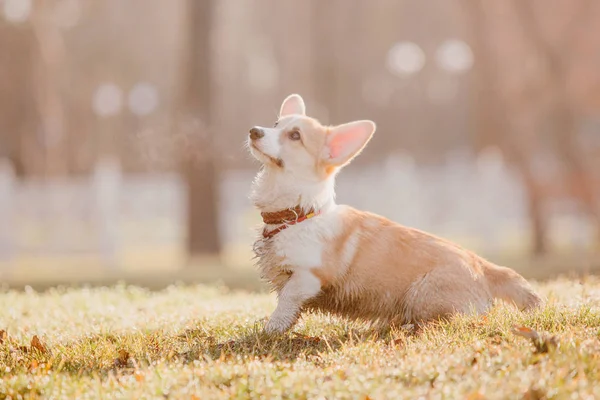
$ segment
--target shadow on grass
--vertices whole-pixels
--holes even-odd
[[[375,327],[366,323],[350,322],[328,327],[321,335],[311,336],[295,331],[283,334],[268,334],[263,331],[261,325],[257,324],[243,334],[232,340],[218,343],[209,348],[209,353],[213,359],[218,358],[227,359],[231,357],[264,358],[276,361],[293,361],[299,358],[311,359],[330,352],[334,352],[347,345],[352,346],[357,343],[372,342],[380,342],[388,344],[396,344],[415,334],[415,332],[401,331],[385,327]]]
[[[269,359],[275,361],[292,361],[298,358],[303,357],[309,358],[320,354],[338,350],[345,342],[336,336],[324,336],[314,337],[293,333],[282,335],[270,335],[259,331],[255,331],[232,340],[219,343],[209,348],[209,352],[213,358],[226,360],[235,357],[240,356],[248,358]]]

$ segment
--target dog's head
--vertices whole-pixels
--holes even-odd
[[[304,102],[301,96],[294,93],[285,99],[281,106],[278,120],[272,128],[256,126],[251,129],[248,138],[248,144],[252,155],[268,168],[292,175],[309,179],[322,180],[346,165],[361,152],[371,138],[375,131],[376,127],[374,122],[367,120],[356,121],[336,126],[323,126],[315,119],[307,116]]]

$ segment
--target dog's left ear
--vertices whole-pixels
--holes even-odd
[[[331,129],[327,137],[325,146],[322,157],[325,162],[331,165],[338,166],[343,166],[349,162],[361,152],[373,135],[376,129],[376,125],[373,121],[367,120],[362,120],[343,124]]]
[[[291,94],[284,100],[281,106],[279,116],[280,118],[289,115],[306,115],[306,110],[304,101],[300,95],[296,94]]]

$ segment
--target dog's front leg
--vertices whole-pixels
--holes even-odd
[[[281,333],[286,331],[294,325],[300,314],[302,306],[305,302],[318,294],[321,289],[321,282],[312,272],[304,270],[297,270],[292,275],[288,281],[278,294],[278,304],[265,327],[266,332],[271,333]]]

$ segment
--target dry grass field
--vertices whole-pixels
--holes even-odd
[[[532,314],[521,314],[509,306],[499,305],[485,318],[458,318],[416,331],[409,326],[387,331],[375,330],[362,323],[352,323],[325,315],[307,315],[289,335],[276,337],[264,335],[260,328],[276,303],[273,295],[229,290],[212,286],[172,286],[158,292],[123,285],[101,288],[51,289],[43,292],[3,290],[0,296],[0,399],[64,398],[69,399],[103,398],[144,399],[245,399],[249,398],[350,399],[448,398],[467,399],[557,399],[600,398],[600,278],[589,277],[584,280],[559,279],[535,285],[551,300],[544,309]]]

